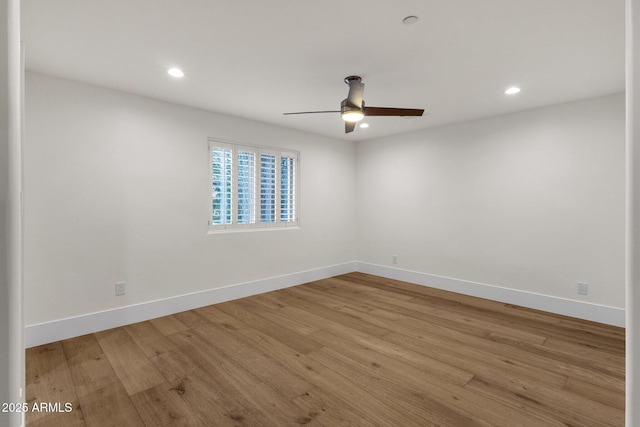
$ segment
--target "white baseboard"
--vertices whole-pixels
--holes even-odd
[[[378,276],[412,283],[439,289],[525,307],[611,325],[625,327],[625,310],[623,309],[545,295],[491,285],[457,279],[362,262],[356,262],[357,271]]]
[[[222,287],[204,291],[97,312],[79,316],[38,324],[26,326],[25,331],[25,344],[27,348],[130,324],[214,304],[272,291],[351,272],[356,271],[356,262],[351,262],[296,273]]]
[[[406,270],[368,263],[354,261],[346,263],[213,289],[104,311],[27,326],[25,330],[25,343],[27,348],[143,321],[201,307],[254,295],[356,271],[478,297],[621,327],[625,327],[625,309],[616,308],[485,284]]]

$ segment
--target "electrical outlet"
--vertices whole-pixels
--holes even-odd
[[[393,255],[392,259],[392,263],[395,264],[399,263],[398,262],[398,258],[397,255]]]
[[[587,283],[579,282],[577,284],[577,293],[581,295],[587,295],[588,293],[588,285]]]
[[[120,296],[125,294],[125,282],[116,282],[115,287],[115,294],[116,296]]]

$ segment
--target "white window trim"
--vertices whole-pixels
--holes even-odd
[[[299,229],[299,220],[300,155],[298,151],[261,146],[256,146],[217,139],[208,138],[208,159],[209,181],[208,187],[209,197],[208,218],[209,234],[236,232],[277,230],[290,229]],[[231,173],[232,177],[231,202],[231,224],[213,224],[212,210],[213,200],[211,184],[213,180],[212,155],[213,148],[223,148],[232,150]],[[255,152],[255,173],[254,214],[255,222],[250,224],[238,224],[237,206],[238,190],[237,168],[238,164],[238,152],[243,150]],[[272,222],[260,222],[260,158],[262,154],[276,155],[276,168],[275,197],[276,205],[275,214],[276,220]],[[281,184],[282,172],[280,168],[282,157],[291,157],[295,159],[294,176],[294,203],[295,221],[281,221]]]

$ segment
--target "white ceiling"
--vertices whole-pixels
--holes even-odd
[[[28,69],[185,105],[349,140],[367,139],[439,125],[624,91],[624,0],[200,0],[22,0],[22,29]],[[366,118],[371,127],[346,135],[339,114],[283,116],[284,111],[336,110],[349,91],[342,78],[355,74],[362,76],[365,87],[364,98],[368,106],[424,108],[428,114],[420,118],[378,117]],[[179,81],[167,75],[166,69],[175,66],[182,68],[187,75]],[[521,94],[506,97],[503,90],[512,85],[522,86]],[[402,25],[402,19],[410,14],[420,17],[415,25]]]

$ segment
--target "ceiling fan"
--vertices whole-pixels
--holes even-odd
[[[344,80],[349,87],[348,97],[341,102],[341,110],[321,111],[313,111],[285,113],[283,115],[309,114],[322,113],[341,113],[341,117],[345,122],[345,133],[349,133],[354,130],[356,122],[360,121],[366,116],[423,116],[424,109],[391,108],[385,107],[366,107],[363,98],[364,85],[361,81],[361,76],[347,76]]]

